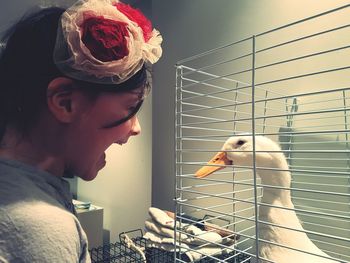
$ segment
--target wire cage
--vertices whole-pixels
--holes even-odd
[[[92,248],[89,252],[92,263],[123,263],[121,262],[130,263],[165,263],[174,262],[175,253],[161,249],[149,246],[147,239],[143,238],[143,231],[140,229],[120,233],[119,237],[119,241],[117,242],[95,248]],[[185,262],[191,262],[185,253],[175,255]],[[203,259],[197,261],[197,263],[213,263],[214,261],[210,259],[203,258]],[[131,236],[128,242],[125,239],[125,235]],[[248,258],[241,254],[240,258]]]
[[[97,248],[94,248],[89,251],[92,263],[119,263],[123,262],[128,263],[161,263],[172,262],[174,257],[173,253],[154,248],[147,248],[147,240],[143,238],[143,233],[141,229],[137,229],[126,232],[124,232],[119,235],[119,241],[108,245],[101,246]],[[127,242],[125,239],[126,234],[127,235],[132,237]]]
[[[176,249],[181,252],[190,250],[213,262],[344,262],[350,262],[350,76],[350,5],[345,5],[241,40],[180,61],[176,66],[176,200],[177,230]],[[228,244],[222,241],[209,241],[198,247],[188,247],[180,235],[188,235],[185,219],[189,216],[202,219],[205,214],[210,214],[212,219],[226,219],[219,225],[239,235],[240,239]],[[208,160],[220,150],[229,137],[245,138],[232,149],[224,151],[227,157],[232,152],[243,152],[252,161],[231,159],[231,164],[207,164]],[[203,166],[225,168],[206,177],[195,177],[196,171]],[[272,147],[273,142],[261,145],[261,135],[279,144],[280,148]],[[219,252],[212,253],[208,247],[220,247]],[[244,150],[237,146],[250,143],[251,147]],[[175,256],[175,262],[186,262],[179,257]],[[267,162],[263,156],[271,157],[273,161]],[[283,178],[283,182],[275,181],[276,176]],[[287,166],[281,166],[285,159]]]

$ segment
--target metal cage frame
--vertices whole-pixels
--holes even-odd
[[[270,242],[259,238],[259,207],[267,204],[261,204],[262,188],[284,188],[263,184],[257,174],[255,136],[264,135],[278,142],[288,162],[292,180],[291,186],[284,190],[290,191],[295,205],[294,211],[303,222],[303,231],[319,247],[330,256],[318,256],[341,262],[350,262],[350,114],[350,82],[348,77],[350,72],[350,38],[350,25],[345,18],[350,16],[350,4],[348,4],[208,51],[179,61],[176,65],[175,153],[176,171],[175,187],[176,219],[180,226],[175,231],[176,242],[174,262],[186,262],[178,256],[182,253],[193,252],[212,262],[249,262],[249,258],[261,262],[275,262],[259,255],[260,242]],[[224,172],[205,178],[194,178],[195,170],[204,165],[210,156],[218,151],[228,137],[242,135],[253,137],[253,166],[226,165]],[[203,214],[211,214],[212,218],[230,220],[219,225],[241,235],[241,239],[229,246],[223,243],[208,241],[202,246],[184,246],[181,235],[191,235],[186,231],[188,216],[199,218],[191,223],[206,223]],[[199,249],[207,246],[216,246],[227,252],[226,256],[207,253]],[[272,243],[276,246],[308,254],[313,252]],[[248,256],[239,261],[239,255]],[[281,223],[279,227],[289,229]]]

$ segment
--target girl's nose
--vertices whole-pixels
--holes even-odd
[[[137,116],[135,116],[133,124],[131,131],[131,136],[135,136],[140,134],[141,132],[141,127]]]

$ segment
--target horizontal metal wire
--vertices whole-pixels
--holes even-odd
[[[246,133],[247,132],[237,130],[227,129],[208,128],[193,126],[183,126],[179,129],[183,129],[200,130],[210,131],[227,132],[231,137],[233,134],[237,135]],[[323,143],[321,144],[332,143],[349,143],[349,141],[340,140],[336,140],[328,141],[324,140],[326,141],[316,141],[290,142],[279,142],[280,145],[286,145],[284,144],[291,145],[296,145],[301,144],[305,145],[310,144],[318,144]],[[334,123],[334,124],[319,126],[315,126],[311,125],[307,126],[299,126],[298,129],[299,130],[307,129],[312,128],[333,127],[346,126],[340,123]],[[276,128],[278,129],[282,127],[279,125],[273,125],[269,124],[267,128]],[[256,123],[256,127],[261,127],[266,128],[266,124],[264,124]],[[237,122],[237,124],[251,124],[251,122],[245,121],[241,122]],[[330,118],[334,120],[334,117],[330,117]],[[284,132],[284,134],[288,133],[289,132]],[[266,132],[262,134],[266,135]],[[207,134],[210,135],[214,135],[212,134]]]
[[[340,88],[330,88],[329,90],[325,90],[312,92],[307,92],[299,93],[291,95],[286,95],[277,97],[267,98],[255,100],[255,104],[256,103],[268,102],[281,100],[292,99],[302,97],[312,96],[325,94],[329,94],[346,91],[350,90],[350,87],[344,87]],[[219,106],[223,108],[225,107],[234,106],[251,105],[252,101],[250,100],[251,101],[236,103],[232,103],[227,105]],[[229,91],[234,91],[241,88],[233,88],[225,91],[221,91],[217,92],[207,93],[207,95],[214,95],[228,92]],[[194,108],[193,110],[179,111],[175,113],[183,113],[191,111],[195,111]],[[199,106],[208,107],[207,110],[213,108],[207,105],[202,105],[198,104]],[[178,102],[182,101],[182,99],[177,99]],[[287,104],[288,106],[292,106],[294,104]],[[204,110],[202,109],[195,109],[198,110]],[[205,95],[204,93],[203,96]]]
[[[350,187],[346,185],[336,184],[329,185],[329,183],[312,183],[300,181],[293,181],[294,186],[298,184],[304,185],[307,186],[325,186],[343,188],[347,189]],[[219,186],[226,185],[228,184],[222,183],[215,183],[213,184],[208,184],[183,187],[181,189],[183,190],[195,188],[208,187]],[[254,188],[250,189],[236,190],[231,192],[227,192],[223,193],[224,195],[241,193],[243,192],[250,191]],[[235,181],[231,183],[231,185],[234,184],[238,185],[240,183]],[[330,178],[334,179],[333,176],[329,176],[328,178]],[[350,178],[348,177],[342,177],[345,178]],[[251,185],[253,186],[254,184],[252,183]],[[321,177],[324,178],[326,177]]]
[[[317,199],[301,197],[295,197],[294,195],[293,200],[313,201],[315,201],[315,200],[320,203],[326,203],[334,205],[343,205],[343,204],[347,205],[350,204],[346,201],[342,202],[338,201],[330,201],[324,200],[317,198]]]
[[[328,234],[313,231],[302,229],[304,230],[291,228],[283,225],[276,224],[258,219],[257,222],[264,225],[272,226],[303,233],[310,234],[317,236],[330,238],[336,240],[344,241],[346,242],[350,242],[350,239]],[[224,213],[224,212],[211,209],[204,207],[198,206],[177,200],[177,202],[183,206],[195,208],[200,209],[199,211],[206,211],[215,213],[227,216],[241,218],[241,219],[245,219],[247,221],[256,222],[255,218],[250,219],[250,218],[243,217],[236,214],[230,213]],[[275,208],[293,211],[297,211],[300,212],[302,211],[292,209],[290,208],[282,207],[278,207],[270,205],[263,203],[259,203],[260,206],[274,207]],[[317,212],[308,212],[311,214],[317,214]],[[322,215],[322,212],[318,214]],[[260,238],[259,241],[261,240]]]
[[[265,48],[264,49],[256,50],[255,54],[257,54],[283,46],[297,42],[303,40],[322,35],[336,31],[344,29],[350,26],[350,24],[345,24],[347,25],[338,26],[338,27],[327,30],[322,31],[312,34],[308,35],[288,41],[284,42]],[[190,70],[190,71],[180,74],[179,73],[179,77],[181,77],[196,73],[201,73],[205,72],[202,70],[205,70],[229,63],[230,62],[236,61],[253,55],[253,53],[246,53],[246,54],[227,60],[222,61],[202,67],[201,67],[197,69],[186,66],[182,66],[182,68]],[[257,67],[255,69],[260,69],[263,67]],[[335,51],[337,50],[331,50],[333,51],[328,51],[330,52]],[[289,60],[292,61],[294,60]],[[285,63],[288,61],[284,62]]]
[[[350,111],[350,108],[333,108],[335,109],[330,109],[314,111],[302,112],[294,112],[290,113],[273,115],[259,116],[255,117],[255,120],[265,120],[273,118],[281,118],[299,116],[310,115],[314,115],[332,113],[339,112]],[[251,118],[238,118],[236,119],[230,119],[222,121],[217,121],[197,122],[186,122],[182,124],[177,124],[176,127],[186,126],[193,125],[214,124],[226,123],[228,122],[232,123],[241,121],[245,121],[252,120]]]
[[[181,243],[178,246],[177,244],[177,248],[183,248],[184,252],[191,251],[195,252],[199,254],[200,254],[206,258],[214,259],[217,262],[226,262],[225,260],[221,260],[212,255],[209,255],[195,249],[193,249],[189,247],[182,246]],[[228,249],[228,248],[221,244],[214,244],[218,247],[221,247],[223,249]],[[201,245],[196,248],[198,249],[204,247]],[[185,232],[180,232],[179,230],[179,233],[181,233],[185,234]],[[180,259],[181,262],[185,262],[187,261],[183,261]],[[229,249],[232,251],[233,251],[233,248]]]
[[[349,7],[350,5],[348,4],[322,13],[312,16],[308,17],[304,19],[293,22],[261,33],[260,34],[256,34],[255,37],[259,38],[260,37],[269,34],[273,32],[279,31],[286,28],[291,27],[295,25],[300,24],[313,19],[330,14]],[[181,67],[183,63],[184,64],[190,61],[192,61],[207,55],[212,54],[218,51],[228,47],[232,47],[233,46],[241,43],[246,42],[252,39],[252,37],[248,37],[241,40],[218,47],[187,58],[180,60],[176,63],[177,67]]]
[[[239,234],[242,236],[246,237],[247,238],[251,238],[255,239],[255,237],[245,235],[240,232]],[[203,220],[201,221],[193,221],[193,223],[204,223],[205,221]],[[253,228],[255,226],[252,226],[252,227],[244,229],[244,231],[248,230]],[[222,226],[225,227],[229,226],[232,224],[227,224],[229,225]],[[252,217],[248,219],[254,220],[253,219],[254,217]],[[244,242],[248,239],[244,240],[242,241]],[[238,246],[240,242],[238,242],[237,244]],[[186,219],[185,217],[184,219]],[[340,255],[339,253],[338,255]]]
[[[184,186],[180,189],[188,189],[201,188],[214,187],[226,185],[244,185],[254,185],[253,182],[249,183],[246,183],[251,181],[254,179],[245,179],[243,180],[234,180],[230,181],[220,182],[215,181],[214,183],[196,184],[194,185]],[[241,190],[237,190],[230,192],[222,193],[226,195],[229,194],[235,194],[254,189],[252,188],[248,188]],[[350,178],[350,175],[346,176],[338,177],[334,178],[333,174],[332,176],[322,176],[322,178],[327,178],[332,179],[341,178],[346,179]],[[335,204],[348,204],[347,202],[345,203],[334,201],[324,201],[317,199],[317,200],[321,202],[325,202]],[[314,200],[316,199],[306,198],[294,197],[294,199],[307,200]],[[306,174],[301,176],[310,177],[316,177],[320,177],[316,175],[309,175]],[[296,182],[292,180],[293,183],[299,183],[297,182]],[[342,187],[345,185],[341,185]],[[220,173],[222,174],[226,173],[224,172],[225,173]],[[319,184],[314,184],[317,185]]]
[[[205,149],[187,148],[183,147],[182,149],[177,148],[176,151],[182,153],[187,153],[191,152],[196,153],[211,152],[215,152],[219,151],[221,147],[218,148],[213,150],[214,149]],[[333,140],[335,141],[330,141],[323,143],[319,143],[318,145],[323,146],[327,146],[323,149],[323,152],[327,152],[326,147],[328,147],[330,143],[331,144],[343,144],[344,148],[344,150],[339,150],[336,152],[341,153],[345,153],[347,154],[346,150],[350,149],[347,145],[350,143],[346,141],[339,141]],[[227,141],[224,139],[213,140],[210,138],[216,138],[216,137],[221,138],[221,136],[213,136],[215,137],[202,138],[186,138],[182,140],[178,139],[177,141],[186,142],[190,141],[194,141],[221,142],[222,144]],[[307,151],[310,153],[311,150],[295,150],[290,148],[292,147],[287,147],[290,149],[286,149],[281,151],[286,153],[292,151],[298,152],[303,151]],[[312,145],[316,144],[317,145],[317,143],[309,142],[304,143],[306,144],[299,143],[293,144],[294,146],[303,145]],[[222,137],[226,138],[235,136],[239,135],[240,137],[240,133],[236,134],[232,133],[230,134]],[[286,143],[282,143],[279,145],[284,145],[291,146],[291,144]],[[313,158],[311,157],[304,157],[311,160]],[[325,133],[328,134],[334,135],[333,133]],[[344,133],[343,135],[345,136],[348,134]],[[307,137],[307,135],[312,136],[311,134],[306,134]],[[312,151],[316,154],[318,152]],[[319,151],[318,153],[323,153]],[[333,151],[335,150],[331,150],[329,151]],[[329,160],[333,160],[333,157],[332,159]]]
[[[259,153],[280,153],[278,152],[285,153],[335,153],[342,153],[349,154],[350,152],[349,150],[295,150],[285,149],[287,150],[282,150],[278,151],[274,150],[269,151],[265,150],[266,151],[259,151],[257,150],[254,152]],[[176,149],[176,152],[191,152],[202,153],[209,152],[216,153],[219,151],[226,152],[250,152],[252,153],[253,151],[233,150],[224,150],[218,149],[214,150],[208,149],[208,150],[188,149]],[[206,165],[205,163],[201,162],[196,163],[192,162],[186,162],[182,163],[187,165],[189,164],[200,165]],[[230,166],[227,165],[223,167],[238,167],[240,166]],[[181,162],[176,163],[178,164],[182,164]],[[289,170],[287,171],[291,171],[293,170]]]
[[[284,190],[288,190],[301,192],[310,193],[315,193],[319,194],[332,195],[337,196],[350,197],[350,193],[348,194],[335,192],[331,192],[316,190],[306,189],[291,187],[284,187],[274,186],[270,185],[256,184],[257,187],[262,187],[274,189]],[[234,184],[241,185],[245,185],[254,186],[254,184],[245,183],[239,182],[241,183],[236,183]],[[197,178],[193,177],[192,179],[197,180],[207,180],[209,179],[203,178]],[[180,178],[182,176],[177,175],[175,176]],[[315,171],[311,171],[309,172],[316,173]],[[218,179],[214,179],[217,181],[218,181]],[[263,168],[259,168],[257,169],[261,169]],[[180,190],[182,189],[178,189],[176,190]],[[208,166],[210,165],[205,165]]]
[[[348,247],[337,244],[330,244],[333,246],[338,247],[344,249],[345,252],[348,248]],[[321,243],[325,244],[329,246],[330,245],[329,242],[326,242],[321,240],[317,240],[317,243]],[[344,255],[342,256],[346,256],[348,255]],[[329,252],[333,253],[332,251]]]
[[[342,213],[342,211],[332,209],[328,209],[319,207],[317,207],[317,210],[321,211],[326,214],[330,214],[337,213],[337,214]],[[296,208],[303,210],[311,209],[315,208],[314,206],[302,205],[295,205]],[[302,222],[305,224],[311,224],[321,226],[326,226],[324,225],[319,223],[319,224],[312,223],[308,222]],[[343,216],[347,216],[349,214],[343,211]],[[344,232],[349,232],[350,234],[350,228],[349,230],[343,229]],[[337,227],[327,225],[330,228],[335,228]],[[312,201],[318,201],[318,199],[312,199]],[[316,217],[316,215],[308,215],[306,216],[311,216]],[[343,204],[345,204],[344,202]]]
[[[256,53],[256,54],[267,51],[273,49],[283,46],[287,45],[304,40],[318,36],[325,35],[329,33],[341,30],[346,28],[350,26],[349,24],[345,24],[347,25],[342,25],[337,27],[322,31],[300,37],[284,42],[271,46],[261,49],[257,50]]]
[[[254,36],[259,37],[272,33],[273,32],[279,31],[286,28],[291,27],[295,25],[303,23],[307,21],[313,20],[313,19],[321,17],[329,14],[334,13],[343,9],[350,7],[350,4],[347,4],[324,12],[311,16],[305,18],[279,27],[263,32]]]
[[[340,122],[336,122],[336,123],[320,125],[310,125],[298,126],[298,130],[304,130],[314,128],[323,128],[340,126],[345,127],[346,125]],[[314,122],[317,120],[324,120],[331,119],[334,123],[334,120],[342,119],[350,117],[350,115],[339,112],[342,114],[338,116],[321,117],[317,118],[303,118],[303,123],[309,120]],[[198,126],[191,126],[187,123],[178,128],[185,129],[208,129],[215,131],[215,128],[205,128]],[[201,119],[211,120],[214,118],[199,115],[183,114],[179,117],[203,118]],[[251,119],[247,120],[234,120],[234,123],[239,124],[251,124]],[[226,128],[226,132],[239,134],[240,133],[246,133],[246,131],[232,130],[233,129],[227,130]],[[222,119],[216,118],[213,119],[223,123],[230,122],[231,120]],[[255,123],[257,127],[267,127],[266,123]],[[278,125],[269,124],[268,127],[271,128],[279,128],[282,126]],[[234,114],[238,113],[238,111],[234,111],[230,110],[220,109],[221,110],[228,111]],[[262,120],[268,121],[270,118],[263,118]],[[241,112],[245,114],[250,114],[247,112]],[[222,131],[224,129],[216,129]],[[266,135],[272,135],[268,134],[264,133]],[[288,133],[287,131],[283,133]]]
[[[181,190],[177,189],[179,191],[178,192],[195,194],[198,195],[197,197],[181,199],[183,201],[181,202],[186,202],[204,199],[212,198],[212,197],[225,199],[228,200],[234,204],[239,201],[239,202],[242,200],[237,199],[236,201],[232,196],[231,198],[232,194],[236,194],[236,192],[221,192],[217,194],[211,194],[213,193],[205,194],[207,193],[203,191],[201,192],[196,191],[182,188]],[[254,199],[252,196],[251,198],[244,199],[247,201]],[[251,191],[255,188],[248,188],[247,191]],[[223,204],[221,204],[217,206],[219,207]],[[206,207],[209,208],[215,208],[213,207]],[[249,203],[251,203],[252,202],[247,202]]]
[[[187,76],[196,73],[204,74],[208,74],[210,73],[203,71],[205,70],[229,63],[229,62],[233,62],[238,60],[252,56],[253,53],[245,53],[245,54],[226,60],[215,63],[202,67],[197,68],[197,69],[187,66],[183,65],[182,66],[181,65],[182,69],[190,70],[188,71],[178,75],[178,77],[184,78],[182,77]],[[227,80],[232,80],[230,79],[224,79]]]
[[[234,91],[235,93],[243,95],[249,95],[249,93],[244,92],[241,90],[247,89],[251,90],[251,88],[250,84],[248,84],[244,83],[245,86],[232,88],[223,88],[219,91],[204,93],[195,92],[184,89],[181,86],[181,92],[184,93],[198,93],[194,96],[192,96],[179,99],[177,101],[181,102],[182,101],[192,100],[197,98],[204,97],[214,97],[214,95],[223,94]],[[206,86],[215,87],[219,87],[219,86],[200,81],[194,81],[193,85],[196,84],[200,84]],[[259,87],[254,87],[258,90],[262,91],[267,92],[267,90]],[[274,92],[269,91],[269,93],[274,93],[278,95],[279,96],[281,96],[281,94]],[[261,98],[266,99],[266,97],[262,96],[257,96],[257,98]],[[239,104],[240,103],[236,104],[239,105]],[[219,78],[221,77],[216,77]]]
[[[296,57],[271,63],[256,67],[255,70],[265,69],[266,68],[279,65],[296,61],[314,57],[317,56],[323,55],[325,54],[340,51],[349,48],[350,46],[346,45],[348,46],[343,46],[335,48],[322,51],[318,52],[310,53],[306,55]],[[251,71],[251,69],[248,71],[247,72]],[[348,24],[347,26],[349,26]]]
[[[284,169],[271,168],[265,167],[257,167],[255,168],[259,170],[272,171],[291,172],[294,173],[301,172],[307,174],[307,173],[314,174],[322,174],[343,175],[349,175],[349,173],[347,172],[340,172],[328,171],[316,170],[318,171],[312,170],[291,169],[286,170]],[[254,170],[254,167],[245,166],[239,165],[223,165],[213,164],[194,162],[178,162],[175,164],[179,164],[193,166],[209,166],[227,168],[225,167],[236,168],[242,168]],[[195,178],[198,179],[203,179],[201,178]],[[270,187],[272,186],[267,186]],[[284,188],[279,188],[282,189]]]
[[[197,249],[208,246],[209,245],[214,245],[223,249],[228,249],[232,251],[233,251],[234,248],[233,245],[228,246],[228,245],[220,243],[216,243],[202,238],[200,234],[199,235],[195,235],[188,232],[182,230],[181,227],[181,221],[179,221],[180,228],[178,232],[180,234],[184,234],[188,236],[189,237],[195,238],[200,240],[204,242],[204,244],[200,245],[197,246],[196,249],[194,249],[192,250],[190,247],[189,250],[196,251],[198,251]],[[181,240],[182,239],[178,240],[181,241]],[[205,255],[204,253],[203,255]]]
[[[247,41],[252,39],[252,37],[249,37],[235,42],[234,42],[221,46],[217,48],[212,49],[197,55],[192,56],[181,60],[176,63],[176,67],[182,67],[185,65],[181,65],[189,61],[197,59],[201,57],[212,53],[225,48],[228,47],[230,47]]]
[[[260,109],[269,110],[273,110],[273,111],[285,113],[286,111],[281,109],[273,108],[265,106],[258,106],[255,108]],[[193,115],[184,113],[180,116],[183,117],[187,117],[189,116],[195,118],[206,118],[206,116],[197,115]],[[248,115],[252,114],[247,112],[234,109],[236,110],[229,110],[230,113],[241,114],[250,114]],[[218,107],[217,109],[219,109]],[[223,121],[225,121],[224,119]]]
[[[300,102],[298,103],[298,107],[309,105],[319,104],[329,102],[337,102],[335,101],[342,102],[344,100],[350,99],[350,97],[344,96],[340,96],[342,97],[332,99],[328,99],[324,100],[325,99],[319,100],[315,100],[308,102]]]
[[[267,64],[260,66],[255,67],[254,69],[256,71],[261,69],[265,69],[269,67],[275,66],[292,62],[305,59],[330,53],[343,50],[349,48],[350,46],[346,45],[348,46],[344,46],[326,50],[318,52],[310,53],[306,55],[296,57]],[[232,72],[228,75],[231,77],[236,76],[245,73],[251,72],[253,71],[252,67],[247,69]],[[188,78],[183,78],[181,79],[188,81],[190,81],[196,83],[205,85],[209,85],[210,84],[206,83],[208,81],[200,81]],[[350,25],[345,25],[347,26],[342,26],[341,28],[349,27]],[[220,79],[224,79],[225,78],[220,78],[220,76],[216,76],[216,78]],[[209,79],[210,82],[214,79]],[[186,85],[182,87],[188,87]],[[258,51],[255,53],[258,54]],[[262,84],[258,84],[258,86],[260,85]],[[247,55],[243,56],[246,57]]]
[[[183,110],[180,112],[175,113],[178,115],[181,114],[180,116],[185,116],[190,112],[202,111],[205,110],[212,109],[230,112],[240,112],[244,113],[251,114],[251,112],[245,112],[229,109],[224,109],[228,107],[233,107],[237,108],[238,106],[247,105],[251,104],[251,101],[239,102],[238,100],[233,103],[214,106],[209,106],[201,104],[195,103],[182,102],[181,104],[184,106],[200,107],[202,108],[198,109]],[[298,107],[308,105],[318,104],[322,104],[328,102],[334,102],[338,101],[342,102],[343,100],[350,99],[350,97],[347,97],[343,96],[345,97],[332,99],[313,101],[314,102],[300,103],[299,102]],[[256,105],[255,109],[259,109],[262,108],[266,111],[267,110],[273,110],[277,111],[286,112],[286,109],[268,107],[266,106],[269,99],[264,99],[260,101],[265,103],[265,106],[258,106],[258,104],[255,100]],[[232,102],[232,99],[223,99],[220,97],[212,96],[208,96],[208,97]],[[285,106],[286,106],[286,102],[279,102],[279,103],[284,105]],[[344,106],[341,108],[345,109],[348,107]],[[194,116],[201,116],[199,115],[191,115]],[[289,105],[292,106],[293,104]],[[198,98],[198,96],[195,97]],[[183,99],[184,100],[187,98]]]
[[[191,85],[200,84],[205,86],[212,87],[219,89],[221,91],[217,91],[203,94],[203,93],[196,92],[184,89],[184,86],[178,86],[179,90],[181,87],[181,92],[184,93],[197,94],[194,96],[187,97],[179,99],[178,100],[178,101],[182,101],[191,100],[195,98],[202,97],[213,97],[217,94],[221,94],[229,92],[235,91],[235,93],[243,95],[249,95],[249,93],[246,93],[242,91],[242,90],[251,88],[250,84],[236,80],[230,79],[230,80],[236,84],[236,86],[234,89],[230,88],[226,88],[216,85],[201,81],[189,79],[188,78],[184,80],[186,80],[194,83],[190,84],[187,84],[187,86]],[[282,94],[275,91],[269,91],[263,88],[256,86],[255,88],[260,91],[269,92],[269,94],[274,94],[280,96],[282,96]],[[218,76],[213,74],[209,74],[207,75],[214,76],[214,79],[227,79],[225,78],[221,78],[221,76]],[[246,85],[242,87],[237,87],[237,83],[238,84],[242,84]],[[265,98],[262,96],[258,96],[258,95],[255,97],[260,98]],[[219,97],[214,97],[216,98],[221,98]]]
[[[263,239],[259,238],[259,242],[263,242],[266,243],[280,247],[286,248],[291,250],[301,252],[310,255],[317,256],[321,258],[329,259],[339,261],[337,262],[348,263],[345,261],[341,260],[328,256],[326,256],[314,253],[304,250],[288,246],[284,245],[280,243],[273,242]],[[334,254],[341,255],[343,254],[334,253]],[[261,258],[265,260],[265,258],[261,257]],[[292,229],[290,230],[294,230],[296,229]]]
[[[272,205],[260,202],[257,202],[256,204],[260,206],[265,207],[276,208],[282,210],[286,210],[293,211],[309,215],[320,216],[326,217],[329,221],[330,219],[337,220],[347,222],[350,220],[350,216],[338,215],[331,214],[313,211],[309,211],[302,209],[291,208]],[[255,201],[251,201],[248,199],[243,199],[231,197],[227,197],[217,194],[215,194],[200,192],[188,190],[182,190],[181,192],[196,194],[204,196],[217,198],[226,200],[237,201],[244,203],[251,204],[255,204]],[[189,201],[187,200],[180,200],[176,200],[183,205],[187,203]],[[205,208],[211,210],[213,209],[209,207],[208,207]],[[345,239],[345,241],[350,241],[350,239]]]
[[[345,70],[350,69],[350,66],[344,66],[342,67],[337,67],[329,69],[316,71],[302,74],[299,74],[287,77],[281,78],[276,79],[263,82],[256,83],[253,87],[259,87],[260,89],[264,89],[260,87],[268,84],[272,84],[297,79],[319,75],[340,71],[344,71]],[[177,87],[177,89],[182,89],[187,88],[185,89],[198,85],[196,84],[200,84],[204,85],[208,82],[220,79],[234,75],[233,73],[228,73],[230,74],[226,74],[215,77],[210,78],[193,83],[180,86]],[[253,86],[251,85],[246,85],[248,86],[241,87],[236,89],[236,90],[241,89],[245,89],[250,88]],[[267,90],[265,89],[265,91],[269,91]]]
[[[266,133],[268,132],[262,133],[257,132],[256,131],[255,136],[264,135],[283,135],[294,136],[292,137],[299,135],[308,135],[329,134],[338,134],[349,133],[350,131],[350,130],[346,129],[338,129],[336,130],[325,130],[305,131],[294,131],[282,132]],[[227,135],[198,135],[194,136],[190,136],[178,137],[175,139],[180,140],[186,140],[202,138],[209,138],[207,139],[214,138],[227,138]],[[240,136],[250,136],[252,135],[246,134],[237,134]]]
[[[202,93],[191,91],[187,91],[189,90],[185,91],[182,93],[193,94],[196,96],[186,97],[182,98],[181,101],[191,100],[190,99],[190,98],[194,98],[201,97],[203,94],[204,96],[202,97],[212,98],[224,101],[228,101],[232,102],[232,99],[228,99],[220,97],[207,95],[206,97],[203,93]],[[216,86],[214,85],[207,85],[210,86]]]
[[[265,85],[270,84],[288,81],[291,80],[303,78],[318,75],[335,72],[339,71],[343,71],[349,69],[350,69],[350,66],[346,66],[342,67],[337,67],[329,69],[318,71],[311,72],[303,74],[300,74],[288,77],[283,78],[262,82],[255,84],[260,87]]]
[[[212,75],[214,76],[204,80],[196,81],[195,83],[179,85],[176,89],[178,90],[182,90],[183,91],[185,89],[197,86],[197,84],[205,85],[206,84],[209,82],[216,80],[220,80],[224,79],[227,80],[229,79],[235,83],[239,82],[238,81],[228,78],[229,77],[235,74],[231,73],[229,73],[222,75],[216,75],[207,73],[209,74],[207,75]],[[246,83],[245,84],[246,86],[238,88],[236,89],[245,89],[251,87],[251,85]],[[242,83],[244,82],[240,82],[238,83]],[[225,91],[227,91],[226,89]]]
[[[182,105],[190,105],[194,106],[195,105],[198,107],[204,107],[207,105],[195,104],[185,103],[186,101],[190,101],[194,99],[203,98],[210,98],[225,101],[229,101],[232,103],[223,105],[216,106],[218,109],[223,108],[231,106],[235,106],[246,105],[252,102],[248,101],[248,102],[244,101],[240,101],[237,99],[234,100],[234,104],[232,104],[233,99],[228,99],[216,96],[214,95],[220,94],[224,94],[229,91],[225,90],[225,91],[216,92],[208,93],[193,92],[193,91],[184,90],[183,93],[194,94],[196,94],[194,96],[186,97],[184,97],[180,99],[178,99],[178,102],[182,102]],[[267,102],[267,97],[266,95],[264,96],[257,96],[255,97],[263,102]],[[244,92],[240,91],[236,91],[237,95],[245,95],[249,96],[251,94],[249,93]],[[284,106],[289,105],[287,106],[291,106],[294,104],[289,104],[284,101],[285,102],[278,102],[278,100],[276,104],[279,104]],[[216,85],[206,84],[204,85],[209,86],[214,86]]]

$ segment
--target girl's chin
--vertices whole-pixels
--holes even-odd
[[[103,153],[100,158],[98,162],[97,161],[97,166],[100,171],[106,164],[106,159],[105,161],[106,157],[106,155],[107,154]]]
[[[105,157],[106,159],[106,155],[107,154],[103,153],[93,167],[89,167],[91,168],[83,174],[82,173],[79,177],[85,181],[91,181],[96,178],[100,170],[101,170],[105,167],[106,163]]]
[[[83,175],[79,176],[79,177],[85,181],[90,181],[94,180],[97,176],[98,174],[98,170],[96,171],[91,171]]]

